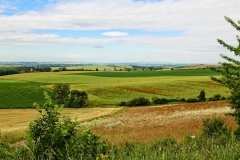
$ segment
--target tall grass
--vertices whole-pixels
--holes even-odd
[[[102,159],[117,160],[121,159],[128,160],[171,160],[175,159],[184,160],[196,160],[211,159],[220,160],[240,159],[240,143],[234,137],[230,137],[223,141],[216,139],[204,137],[195,137],[197,138],[186,137],[185,141],[178,143],[173,139],[165,139],[156,141],[153,143],[149,143],[144,145],[135,143],[130,143],[126,142],[123,146],[119,147],[109,144],[108,150],[106,154],[100,154],[97,159]],[[0,151],[0,159],[23,159],[34,160],[35,158],[32,153],[31,149],[27,146],[23,145],[10,147],[12,146],[8,143],[0,141],[1,148]],[[66,154],[68,153],[63,153],[67,159],[71,159],[71,155]],[[82,159],[85,160],[85,156],[78,159]],[[46,159],[51,159],[51,154],[50,156]],[[68,152],[71,153],[71,151]]]

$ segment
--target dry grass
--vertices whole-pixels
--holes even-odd
[[[204,118],[209,118],[215,115],[218,117],[223,117],[226,121],[229,127],[236,128],[236,123],[232,117],[224,116],[225,112],[226,113],[232,112],[228,106],[228,103],[224,102],[208,102],[206,103],[200,103],[184,104],[165,106],[158,107],[154,106],[148,107],[130,108],[125,112],[119,114],[115,116],[101,119],[90,122],[81,123],[83,124],[81,125],[90,128],[96,133],[102,136],[103,138],[116,145],[120,145],[128,141],[144,143],[151,141],[155,139],[164,138],[174,138],[180,140],[188,135],[197,135],[201,132],[202,120]]]
[[[26,129],[31,121],[40,116],[37,110],[35,109],[1,109],[0,114],[0,131],[4,131],[2,132],[9,131],[22,130]],[[113,114],[121,110],[123,108],[87,108],[75,109],[65,108],[62,113],[63,116],[69,116],[74,119],[75,117],[79,121],[83,121],[90,120],[95,118]]]

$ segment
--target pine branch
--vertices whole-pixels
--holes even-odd
[[[226,43],[222,40],[221,39],[217,39],[218,42],[229,50],[235,53],[235,55],[240,55],[240,50],[239,49],[232,46]]]
[[[240,61],[238,61],[225,55],[221,54],[220,55],[221,57],[229,61],[230,62],[231,62],[237,65],[240,65]]]
[[[240,26],[239,26],[230,19],[229,17],[225,16],[225,18],[235,29],[236,27],[236,30],[240,31]],[[240,25],[239,21],[238,22]]]

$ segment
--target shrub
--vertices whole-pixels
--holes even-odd
[[[224,120],[223,119],[214,117],[213,119],[207,119],[203,120],[203,126],[202,131],[203,131],[202,135],[206,137],[215,138],[217,138],[223,135],[225,135],[229,137],[230,136],[230,132],[231,132],[224,123]]]
[[[170,102],[178,102],[179,100],[180,99],[172,98],[167,100]]]
[[[219,94],[218,94],[214,95],[214,96],[209,98],[208,100],[211,101],[216,101],[221,100],[221,95]],[[224,98],[225,98],[225,97],[224,96]]]
[[[45,96],[46,100],[45,104],[41,107],[37,104],[35,104],[39,112],[42,117],[37,119],[30,123],[28,133],[27,132],[28,138],[28,145],[36,159],[78,159],[83,158],[86,154],[90,157],[95,157],[96,159],[96,155],[100,152],[105,150],[105,146],[106,146],[105,142],[100,142],[99,137],[95,135],[90,131],[79,132],[74,128],[79,124],[75,121],[73,121],[68,117],[61,117],[60,114],[61,107],[58,105],[54,105],[50,97],[49,97],[45,91]],[[77,148],[75,144],[82,145]],[[96,151],[95,147],[99,152],[94,152],[90,150]],[[87,150],[83,150],[84,147],[87,147]]]
[[[131,107],[132,106],[145,106],[150,104],[150,103],[149,99],[142,97],[137,97],[139,98],[135,98],[127,102],[127,106]]]
[[[187,101],[187,103],[199,102],[200,101],[196,98],[189,98],[185,101]]]
[[[124,101],[120,102],[117,106],[126,106],[128,104]]]
[[[186,102],[186,99],[184,98],[182,98],[178,101],[182,102]]]
[[[167,104],[169,102],[168,99],[164,98],[153,97],[152,100],[154,104]]]
[[[220,94],[216,94],[215,96],[214,94],[214,98],[217,100],[221,100],[221,95]]]
[[[100,136],[96,135],[90,130],[85,130],[76,136],[71,139],[71,143],[72,145],[69,149],[69,153],[73,159],[85,159],[89,160],[94,159],[98,159],[95,157],[99,157],[100,154],[106,154],[108,147],[105,142],[106,141],[100,141]]]
[[[221,100],[227,100],[227,98],[223,96],[222,95]]]

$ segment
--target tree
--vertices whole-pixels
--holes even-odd
[[[63,105],[67,103],[69,94],[70,92],[70,85],[68,84],[57,84],[53,85],[53,88],[52,99],[55,100],[58,105]]]
[[[199,95],[198,97],[199,101],[206,101],[205,92],[206,91],[202,90]]]
[[[220,62],[218,63],[222,66],[220,68],[212,67],[211,69],[222,74],[222,78],[211,77],[211,79],[224,85],[230,89],[231,93],[229,100],[231,108],[235,110],[234,114],[232,114],[235,118],[239,126],[237,130],[236,129],[235,134],[239,139],[240,137],[240,61],[222,54],[219,55],[224,59],[228,61],[226,62]],[[218,42],[224,47],[225,47],[232,52],[234,52],[235,56],[240,56],[240,40],[239,36],[237,36],[237,40],[239,44],[238,47],[235,47],[230,45],[226,43],[222,40],[221,39],[217,39]],[[227,21],[238,31],[240,31],[240,26],[238,25],[228,17],[225,16],[226,21]],[[237,22],[240,24],[240,21]]]
[[[67,105],[71,108],[80,108],[85,106],[86,104],[86,100],[87,102],[88,97],[87,93],[84,91],[72,90],[70,94],[69,105]]]

